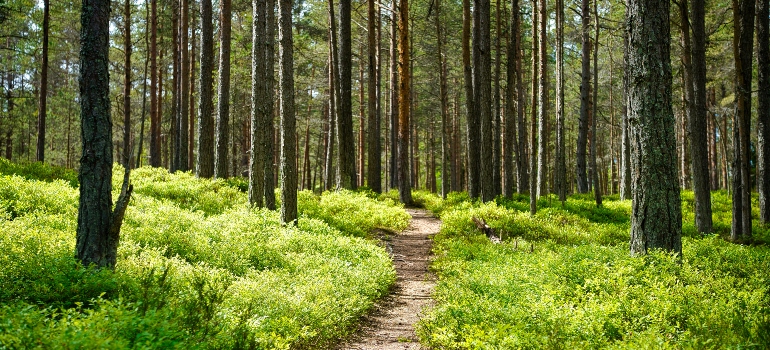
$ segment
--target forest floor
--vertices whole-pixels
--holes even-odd
[[[439,232],[441,221],[426,210],[406,209],[412,218],[407,230],[383,239],[392,257],[397,273],[397,280],[392,292],[376,305],[370,313],[364,318],[358,331],[349,339],[336,348],[354,350],[373,349],[391,350],[400,349],[421,349],[414,328],[415,323],[419,320],[423,310],[432,305],[431,294],[435,286],[435,275],[429,271],[432,243],[431,236]]]

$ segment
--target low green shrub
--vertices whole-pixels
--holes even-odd
[[[770,248],[763,246],[745,246],[728,243],[717,235],[685,234],[682,257],[659,253],[634,258],[629,255],[629,222],[630,202],[605,198],[604,208],[596,208],[591,197],[573,196],[564,204],[548,198],[540,200],[538,213],[533,217],[528,214],[527,198],[498,199],[496,203],[478,204],[466,200],[452,206],[438,203],[443,221],[441,233],[436,236],[434,268],[440,280],[434,294],[437,304],[419,323],[417,331],[422,343],[433,348],[451,349],[582,348],[728,348],[743,347],[766,348],[770,343]],[[504,236],[503,244],[493,244],[470,222],[473,216],[482,218]],[[715,227],[724,216],[723,194],[716,192]],[[686,191],[683,215],[688,216]]]
[[[7,159],[0,157],[0,174],[11,175],[16,175],[29,180],[35,180],[48,182],[52,182],[56,180],[62,180],[66,182],[73,188],[78,186],[78,173],[74,170],[63,167],[56,166],[39,162],[25,163],[16,163],[12,162]]]
[[[379,201],[351,192],[327,193],[320,197],[307,192],[300,194],[300,207],[312,209],[303,211],[296,227],[282,227],[277,212],[249,207],[244,193],[222,181],[197,180],[188,173],[169,174],[160,169],[141,168],[131,173],[135,191],[123,225],[117,265],[114,271],[84,268],[73,258],[77,211],[77,190],[60,181],[48,183],[0,174],[0,262],[0,348],[244,348],[277,349],[323,347],[351,331],[353,323],[395,282],[395,272],[386,251],[365,237],[369,228],[401,230],[409,217],[391,201]],[[116,195],[120,178],[113,185]],[[201,196],[201,203],[195,203],[196,196]]]

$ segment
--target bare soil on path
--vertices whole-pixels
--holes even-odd
[[[357,333],[336,348],[338,349],[353,350],[387,350],[422,349],[415,334],[414,325],[420,318],[424,309],[432,304],[431,294],[435,285],[435,276],[429,271],[432,243],[431,236],[439,232],[441,221],[425,210],[407,209],[412,218],[408,228],[402,232],[385,239],[388,250],[391,254],[397,274],[396,284],[391,294],[378,303],[364,319]]]

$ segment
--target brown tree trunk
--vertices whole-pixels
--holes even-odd
[[[150,80],[150,167],[161,167],[160,118],[158,111],[158,72],[157,57],[158,53],[157,46],[157,26],[158,22],[157,7],[157,0],[151,0],[150,34],[150,69],[151,73]]]
[[[770,168],[770,121],[770,19],[769,0],[757,0],[757,14],[756,18],[758,69],[758,106],[757,110],[758,128],[757,136],[758,142],[758,151],[757,184],[759,196],[760,221],[766,224],[770,222]],[[698,0],[694,0],[694,6]],[[710,219],[710,210],[708,214]]]
[[[357,183],[363,186],[366,178],[365,173],[365,163],[366,155],[365,151],[366,149],[365,145],[367,137],[366,136],[366,125],[365,121],[366,117],[365,84],[364,79],[363,48],[363,44],[361,44],[359,50],[359,57],[361,58],[359,61],[359,81],[360,85],[359,90],[359,121],[357,163]],[[373,78],[368,80],[373,81]]]
[[[200,96],[197,132],[199,140],[196,167],[196,176],[204,178],[211,178],[214,174],[214,169],[215,143],[214,138],[215,124],[213,116],[213,57],[213,35],[212,12],[212,0],[201,0],[201,31],[200,76]]]
[[[124,19],[124,85],[123,108],[123,122],[124,126],[123,143],[123,166],[127,169],[131,168],[131,134],[131,120],[130,116],[131,110],[131,101],[130,97],[131,87],[131,56],[132,52],[131,37],[131,2],[127,0],[124,3],[124,9],[123,13]],[[44,40],[45,52],[47,49],[47,37]],[[45,0],[46,4],[46,10],[47,12],[48,0]],[[47,58],[43,63],[47,66]]]
[[[252,63],[251,79],[252,87],[250,125],[251,129],[250,136],[250,163],[248,196],[250,204],[256,207],[264,207],[265,181],[265,154],[266,135],[264,128],[267,106],[273,100],[269,98],[270,92],[266,91],[266,86],[263,79],[266,74],[267,66],[264,57],[266,49],[264,43],[266,39],[266,17],[267,5],[265,1],[259,0],[253,0],[252,35],[252,50],[251,55]]]
[[[565,150],[564,127],[564,48],[564,0],[556,0],[556,35],[557,39],[556,50],[556,128],[556,151],[555,178],[554,189],[563,205],[566,200],[566,171]]]
[[[264,185],[265,207],[270,210],[276,210],[275,190],[277,179],[277,172],[276,165],[278,162],[274,146],[279,144],[279,140],[278,133],[274,126],[274,121],[276,110],[272,97],[265,100],[264,111],[265,109],[264,119],[262,123],[262,132],[264,143],[263,149],[264,165]],[[276,96],[274,80],[275,52],[275,29],[276,23],[275,12],[276,4],[275,0],[267,0],[265,13],[265,36],[263,58],[266,64],[262,79],[264,85],[264,91],[270,96]]]
[[[480,135],[481,130],[480,125],[479,115],[475,101],[476,97],[475,86],[474,82],[475,74],[473,68],[476,64],[475,53],[473,63],[471,61],[471,49],[470,45],[471,33],[471,23],[470,0],[463,0],[463,18],[462,41],[462,56],[464,71],[464,78],[466,98],[467,138],[468,156],[467,160],[468,168],[468,182],[467,186],[468,192],[471,198],[479,198],[481,193],[480,172],[480,158],[481,154]],[[476,28],[478,26],[474,24],[474,38],[476,35]],[[477,17],[474,13],[474,19]]]
[[[502,0],[496,0],[495,18],[496,20],[495,55],[494,82],[494,88],[492,94],[493,106],[491,115],[492,121],[492,190],[493,196],[501,195],[502,191],[501,162],[502,164],[501,116],[501,96],[500,92],[501,66],[501,39],[502,35],[501,4]]]
[[[539,82],[538,89],[538,146],[537,194],[536,198],[547,194],[547,161],[546,156],[548,140],[548,129],[547,125],[548,115],[548,82],[547,59],[548,59],[546,30],[547,14],[546,0],[539,0],[539,18],[538,22],[540,31],[538,48],[539,52],[538,57],[540,61],[538,67]]]
[[[538,79],[538,71],[539,61],[538,57],[539,33],[539,21],[538,0],[532,0],[532,7],[533,11],[532,20],[532,50],[531,89],[531,117],[529,147],[530,152],[529,165],[529,172],[530,178],[529,182],[530,204],[530,214],[535,216],[537,209],[538,186],[537,177],[537,156],[537,133],[536,129],[537,125],[537,109],[538,105],[537,101]]]
[[[281,104],[280,113],[281,147],[281,223],[296,225],[297,215],[297,175],[295,142],[296,134],[294,92],[293,51],[292,18],[293,0],[280,0],[278,4],[279,15],[279,60],[280,98]]]
[[[450,144],[451,131],[448,113],[447,80],[447,70],[443,47],[444,47],[444,41],[441,14],[442,7],[441,0],[436,0],[435,5],[435,20],[437,40],[437,58],[439,77],[439,99],[441,114],[441,177],[442,181],[441,192],[442,197],[445,198],[452,188],[452,177],[457,169],[452,165],[450,160],[453,156]]]
[[[399,96],[398,87],[399,83],[398,78],[398,22],[396,17],[398,16],[398,9],[395,5],[395,1],[393,1],[394,6],[390,19],[390,78],[389,82],[390,90],[390,110],[389,114],[390,124],[390,188],[398,188],[398,132],[399,128],[398,126]]]
[[[409,99],[411,90],[410,81],[411,76],[410,67],[409,24],[409,0],[399,0],[398,23],[398,32],[399,36],[398,45],[399,56],[398,61],[399,93],[398,118],[398,178],[399,198],[402,203],[406,205],[412,205],[411,185],[409,175],[408,150],[408,145],[410,126],[410,106]]]
[[[591,153],[590,158],[592,173],[592,181],[594,185],[594,196],[597,207],[601,207],[602,203],[602,188],[599,176],[601,172],[597,166],[597,156],[598,136],[597,131],[598,109],[598,60],[599,38],[599,32],[598,1],[594,0],[595,29],[593,60],[594,69],[593,74],[593,92],[591,98],[591,103],[592,109],[591,116]]]
[[[175,157],[178,157],[177,165],[179,170],[186,171],[190,168],[188,167],[189,121],[190,99],[190,77],[189,34],[189,0],[181,0],[180,9],[180,24],[179,39],[180,47],[179,51],[180,57],[180,67],[179,90],[180,99],[177,120],[177,131],[178,139],[175,145]]]
[[[491,98],[491,82],[490,5],[490,0],[473,0],[473,17],[473,85],[474,101],[476,101],[474,113],[474,122],[479,122],[480,143],[478,157],[474,157],[478,160],[478,181],[482,201],[487,202],[494,199],[494,193],[492,184],[493,176],[493,148]],[[469,150],[471,147],[471,141],[469,137]],[[473,158],[472,153],[468,158]]]
[[[629,106],[629,116],[631,128],[631,167],[636,170],[632,173],[631,255],[641,255],[659,249],[681,253],[681,240],[682,224],[680,190],[677,178],[675,133],[674,128],[675,120],[671,107],[671,86],[669,2],[660,0],[629,0],[627,10],[628,62],[626,72],[629,81],[634,83],[627,85]]]
[[[48,69],[49,56],[48,52],[50,13],[50,0],[43,0],[44,11],[43,24],[43,33],[42,54],[41,79],[39,93],[38,126],[38,133],[36,159],[38,162],[45,162],[46,117],[47,113]],[[130,55],[129,51],[126,56]],[[127,21],[129,23],[130,17]]]
[[[376,193],[382,192],[381,183],[381,159],[380,124],[378,107],[379,103],[379,42],[377,39],[379,31],[379,5],[376,5],[376,0],[368,0],[368,72],[369,76],[368,87],[368,123],[369,125],[367,142],[369,146],[367,176],[367,180],[368,186]]]
[[[228,150],[230,129],[229,125],[230,115],[230,106],[229,102],[230,94],[230,62],[231,40],[231,0],[220,0],[220,25],[219,29],[220,35],[219,62],[218,105],[218,110],[216,124],[216,154],[214,172],[214,178],[228,178]]]
[[[340,93],[338,103],[339,112],[337,116],[337,144],[338,148],[337,163],[337,187],[341,189],[355,189],[357,185],[356,176],[355,141],[353,133],[352,104],[352,67],[351,14],[351,0],[340,0],[340,30],[339,67]]]
[[[710,190],[710,149],[708,139],[708,113],[706,93],[706,66],[705,0],[693,0],[692,7],[693,22],[692,20],[693,39],[691,69],[692,79],[692,95],[693,99],[690,114],[690,135],[692,178],[695,200],[695,222],[697,230],[705,235],[712,232],[712,216]],[[687,15],[687,5],[683,5],[683,13]],[[683,17],[683,28],[689,22]],[[682,4],[686,4],[686,0],[682,0]],[[769,13],[765,13],[766,20]],[[762,112],[762,106],[758,109]],[[768,104],[765,109],[770,108]],[[768,38],[764,38],[766,43]]]
[[[590,60],[591,51],[590,38],[590,0],[582,0],[581,12],[582,16],[582,63],[580,93],[580,113],[578,125],[577,151],[576,158],[576,171],[577,189],[579,193],[587,193],[589,190],[588,178],[586,172],[586,151],[587,146],[589,121],[589,109]]]
[[[189,105],[188,103],[189,115],[188,119],[189,124],[186,130],[188,131],[187,166],[186,170],[191,170],[195,168],[195,155],[194,153],[196,144],[195,137],[196,127],[195,123],[196,119],[195,110],[195,89],[196,85],[195,80],[195,61],[196,33],[195,17],[193,16],[190,21],[191,25],[190,27],[191,37],[189,42],[190,52],[188,58],[190,62],[190,68],[188,72],[189,78]]]
[[[731,237],[733,241],[750,239],[752,235],[751,218],[751,191],[749,159],[751,104],[752,61],[753,47],[754,17],[754,2],[733,0],[734,18],[734,31],[733,44],[735,63],[735,86],[736,106],[733,123],[733,142],[734,148],[733,167],[733,216],[731,230]]]

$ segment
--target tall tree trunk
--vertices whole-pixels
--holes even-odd
[[[576,157],[576,171],[577,189],[579,193],[586,193],[589,191],[588,178],[586,172],[586,155],[589,115],[589,108],[590,60],[591,51],[590,38],[590,0],[582,0],[581,12],[582,18],[582,63],[580,93],[580,115],[578,125],[577,152]]]
[[[390,111],[389,115],[390,123],[390,147],[391,151],[390,156],[390,188],[397,188],[398,184],[398,129],[399,94],[398,89],[398,22],[396,18],[398,15],[398,11],[395,0],[394,0],[390,21],[390,79],[389,83],[390,87]]]
[[[200,66],[200,96],[198,122],[198,150],[196,166],[196,176],[204,178],[211,178],[214,174],[214,134],[215,128],[213,114],[213,77],[213,35],[212,12],[212,0],[201,0],[201,43]]]
[[[622,91],[623,99],[622,105],[621,142],[621,153],[620,187],[619,191],[621,200],[631,199],[631,155],[630,132],[630,128],[628,108],[628,75],[624,73],[622,81],[623,87]],[[624,29],[623,40],[624,47],[623,48],[623,69],[625,73],[628,66],[628,51],[629,53],[628,42],[627,29]]]
[[[130,169],[132,156],[130,139],[131,141],[131,120],[130,116],[131,110],[131,101],[130,97],[131,87],[131,56],[132,52],[131,37],[131,2],[127,0],[124,3],[124,9],[123,13],[124,19],[124,85],[123,108],[123,121],[124,125],[123,144],[123,167]],[[44,40],[45,52],[47,49],[47,37]],[[46,10],[47,12],[48,0],[45,0],[46,4]],[[44,64],[47,65],[47,58]]]
[[[352,67],[351,14],[351,0],[340,0],[340,34],[339,65],[340,93],[338,103],[339,112],[337,116],[337,142],[338,146],[337,167],[337,187],[341,189],[356,189],[355,141],[353,133],[352,104]]]
[[[229,100],[230,94],[230,62],[231,40],[231,0],[220,0],[220,37],[219,64],[218,103],[218,111],[216,123],[216,153],[214,173],[214,178],[228,178],[228,136],[230,132],[229,128],[230,110]]]
[[[82,154],[79,175],[80,190],[76,244],[76,256],[86,266],[93,264],[98,267],[115,268],[120,229],[122,221],[132,190],[128,183],[130,168],[126,168],[122,190],[114,212],[112,208],[112,126],[110,112],[109,85],[109,28],[110,0],[83,0],[81,16],[80,86]]]
[[[733,183],[733,216],[731,230],[731,240],[748,240],[752,237],[751,216],[751,192],[749,157],[751,105],[752,60],[753,48],[754,18],[754,2],[733,0],[734,18],[734,37],[733,42],[735,62],[735,85],[736,107],[733,124],[734,136]]]
[[[365,174],[366,170],[365,163],[366,148],[365,144],[367,139],[366,134],[366,110],[364,72],[364,63],[363,59],[364,55],[363,50],[363,43],[359,47],[359,84],[360,82],[359,91],[359,121],[357,163],[357,183],[363,186],[365,183]]]
[[[50,0],[44,0],[43,3],[44,8],[43,27],[42,60],[41,75],[38,116],[38,132],[36,160],[40,162],[45,162],[45,149],[46,127],[47,105],[48,77],[48,66],[49,59],[48,50],[50,14]]]
[[[146,118],[147,81],[147,77],[149,60],[145,59],[142,83],[143,81],[142,98],[142,107],[138,147],[135,164],[137,168],[142,166],[142,160],[144,141],[144,134]],[[145,52],[150,53],[150,47],[147,30],[145,30],[144,36]],[[145,3],[145,23],[149,23],[150,12],[147,0]],[[68,129],[67,162],[69,165],[70,142],[69,127],[70,129],[69,120],[69,115],[68,118]]]
[[[528,136],[525,115],[525,92],[523,80],[523,71],[521,40],[521,12],[519,0],[511,0],[512,4],[511,29],[511,46],[509,50],[509,57],[513,57],[513,66],[509,65],[509,75],[512,67],[515,71],[516,101],[517,149],[516,165],[517,171],[517,192],[522,193],[529,193],[529,171],[528,167],[529,159],[527,149]],[[512,49],[513,55],[510,54]]]
[[[368,125],[369,125],[367,142],[369,146],[368,158],[367,179],[368,186],[376,193],[381,193],[381,158],[380,127],[379,114],[377,109],[378,105],[379,95],[378,83],[379,79],[379,62],[378,58],[379,44],[377,40],[379,9],[379,5],[375,6],[376,0],[368,0],[368,72],[369,76],[368,87]]]
[[[157,7],[157,0],[151,0],[150,34],[150,69],[151,73],[150,82],[150,165],[153,167],[161,167],[160,115],[158,113],[158,105],[159,103],[157,95],[158,85],[158,72],[157,57],[158,53],[157,46],[157,26],[158,22]]]
[[[281,106],[280,110],[281,152],[281,222],[288,224],[296,224],[297,216],[297,175],[295,138],[296,128],[294,94],[293,49],[292,16],[293,0],[280,0],[279,5],[279,58],[280,96]]]
[[[265,207],[270,210],[276,210],[275,190],[277,179],[276,165],[278,161],[274,149],[274,145],[279,144],[278,135],[274,127],[275,107],[273,103],[273,99],[268,98],[264,106],[265,110],[264,119],[262,125],[262,131],[264,143],[264,185]],[[275,29],[276,23],[275,12],[276,4],[275,0],[266,0],[265,30],[266,38],[264,42],[264,47],[263,58],[266,64],[262,80],[265,85],[264,90],[269,96],[275,96],[274,76],[275,58]]]
[[[590,158],[592,173],[592,179],[594,191],[595,202],[598,208],[602,206],[602,188],[600,180],[600,170],[597,164],[597,156],[598,136],[597,131],[598,109],[598,60],[599,38],[599,30],[598,1],[594,0],[595,32],[593,56],[593,92],[591,95],[591,141]]]
[[[451,179],[456,170],[450,163],[452,155],[450,144],[451,142],[450,138],[451,132],[448,111],[447,80],[447,69],[443,51],[444,45],[443,29],[441,19],[441,12],[442,8],[441,0],[435,0],[435,20],[437,40],[437,59],[439,75],[439,98],[441,114],[441,140],[442,144],[441,149],[441,177],[442,181],[441,192],[442,197],[446,198],[447,194],[452,190],[451,183]]]
[[[564,0],[556,0],[556,35],[557,39],[556,50],[556,124],[556,150],[555,179],[554,188],[563,205],[566,200],[566,166],[565,153],[564,124],[564,24]]]
[[[502,191],[501,163],[502,161],[501,128],[502,124],[501,119],[501,96],[500,92],[501,66],[501,47],[502,27],[501,18],[502,14],[501,3],[504,0],[496,0],[495,18],[496,20],[495,57],[494,80],[494,89],[492,93],[493,105],[491,116],[492,120],[492,186],[493,196],[501,195]]]
[[[531,82],[532,83],[531,90],[531,115],[529,147],[530,152],[529,165],[529,170],[530,180],[529,184],[530,196],[530,214],[535,216],[537,209],[538,186],[537,177],[538,170],[537,165],[537,124],[537,108],[538,103],[537,98],[538,82],[538,69],[539,61],[538,57],[539,33],[539,22],[538,0],[532,0],[532,48],[531,53],[532,57]]]
[[[180,65],[180,104],[179,113],[177,118],[179,127],[178,132],[178,155],[179,159],[178,164],[178,170],[185,171],[189,169],[189,146],[190,141],[188,128],[189,130],[190,98],[191,94],[190,83],[190,72],[189,33],[189,0],[181,0],[180,13]]]
[[[328,81],[329,85],[329,111],[328,128],[325,167],[325,173],[324,177],[325,181],[325,190],[329,190],[333,188],[333,178],[335,177],[334,166],[334,147],[336,138],[335,134],[336,130],[336,92],[337,90],[335,84],[336,70],[333,57],[333,51],[330,47],[329,62],[329,76]],[[330,39],[330,46],[333,44]],[[335,19],[332,18],[332,24]]]
[[[770,21],[769,0],[757,0],[757,15],[756,27],[758,47],[757,51],[758,61],[758,106],[757,110],[758,116],[758,151],[757,184],[759,196],[760,221],[765,224],[770,222],[770,185],[770,139]],[[693,6],[700,4],[699,0],[693,0]],[[707,218],[711,218],[710,204]],[[704,91],[704,108],[705,106],[705,89]],[[710,229],[711,221],[707,221]],[[694,151],[693,159],[697,158]]]
[[[252,21],[252,45],[251,62],[252,66],[251,79],[252,87],[250,125],[251,129],[250,138],[250,157],[249,188],[248,192],[250,204],[256,207],[264,207],[265,179],[265,143],[264,122],[266,118],[266,105],[273,100],[269,98],[270,92],[265,90],[264,78],[267,65],[264,59],[266,35],[266,11],[267,6],[266,1],[258,0],[252,0],[252,7],[253,12]]]
[[[471,61],[471,49],[470,45],[471,29],[471,21],[470,0],[463,0],[463,18],[462,41],[462,56],[464,71],[464,77],[466,100],[467,136],[468,158],[468,185],[467,183],[468,192],[471,198],[479,198],[481,193],[480,174],[480,158],[481,154],[480,135],[480,121],[475,102],[476,96],[474,89],[474,77],[475,73],[473,69],[476,64],[475,53],[473,63]],[[474,24],[474,36],[475,38],[477,25]]]
[[[507,48],[506,83],[507,87],[505,95],[505,126],[503,170],[504,175],[503,184],[503,195],[507,198],[511,198],[516,188],[514,176],[514,162],[518,168],[520,155],[518,147],[516,128],[516,119],[520,107],[516,101],[520,92],[516,85],[518,70],[517,72],[516,59],[517,55],[516,48],[520,39],[520,34],[517,27],[519,15],[518,0],[511,0],[511,14],[508,32]]]
[[[479,182],[482,201],[486,202],[494,199],[492,167],[493,150],[491,98],[490,15],[490,0],[474,0],[473,23],[473,84],[474,100],[476,101],[473,122],[480,122],[479,128],[480,134],[479,156],[475,158],[479,161]]]
[[[169,131],[165,134],[170,136],[170,143],[168,147],[169,171],[172,173],[179,169],[180,154],[179,119],[179,114],[181,103],[181,98],[180,93],[181,89],[180,82],[181,58],[179,40],[179,14],[180,5],[179,0],[173,0],[171,3],[172,21],[171,25],[172,29],[172,52],[171,56],[172,64],[172,87],[171,91],[172,97],[172,109],[170,115]]]
[[[626,71],[628,81],[633,83],[628,85],[629,117],[631,122],[632,166],[635,170],[632,175],[631,255],[640,255],[659,249],[681,253],[681,240],[682,224],[680,190],[677,175],[676,159],[675,122],[671,107],[671,86],[669,2],[661,0],[629,0],[626,14],[628,45],[628,63]]]
[[[398,23],[398,32],[399,36],[398,45],[399,56],[398,61],[399,93],[398,116],[398,179],[399,197],[400,201],[406,205],[412,204],[411,186],[409,175],[408,153],[409,149],[408,145],[410,126],[410,106],[409,99],[411,91],[410,81],[411,75],[410,68],[409,21],[409,0],[399,0]]]
[[[538,59],[540,60],[538,73],[539,77],[538,96],[538,146],[537,197],[547,194],[547,162],[546,155],[548,140],[548,129],[547,125],[548,115],[548,83],[547,58],[548,60],[546,31],[547,13],[546,0],[539,0],[539,28],[540,32],[538,50],[539,50]]]
[[[690,127],[690,135],[692,178],[695,200],[695,222],[697,230],[705,235],[712,232],[712,216],[710,192],[710,164],[708,134],[708,113],[706,93],[706,66],[705,0],[692,0],[692,28],[693,32],[692,63],[693,100],[689,123]],[[767,112],[770,112],[770,103],[764,107]],[[760,154],[762,154],[762,143],[760,142]],[[768,17],[767,11],[764,15],[766,21]],[[759,112],[764,111],[760,105]],[[688,23],[683,17],[683,23]],[[764,90],[760,87],[760,94]],[[766,44],[769,38],[765,37]],[[770,85],[765,87],[770,90]],[[686,9],[683,13],[687,13]]]
[[[190,42],[190,53],[188,57],[190,62],[189,77],[189,97],[190,101],[188,105],[189,113],[188,122],[189,120],[188,131],[188,141],[187,170],[191,170],[195,168],[195,147],[197,143],[195,139],[196,127],[195,88],[196,88],[195,77],[195,70],[196,56],[195,52],[196,44],[196,27],[194,14],[195,10],[191,13],[193,16],[190,20],[191,25],[190,28],[191,35]]]

